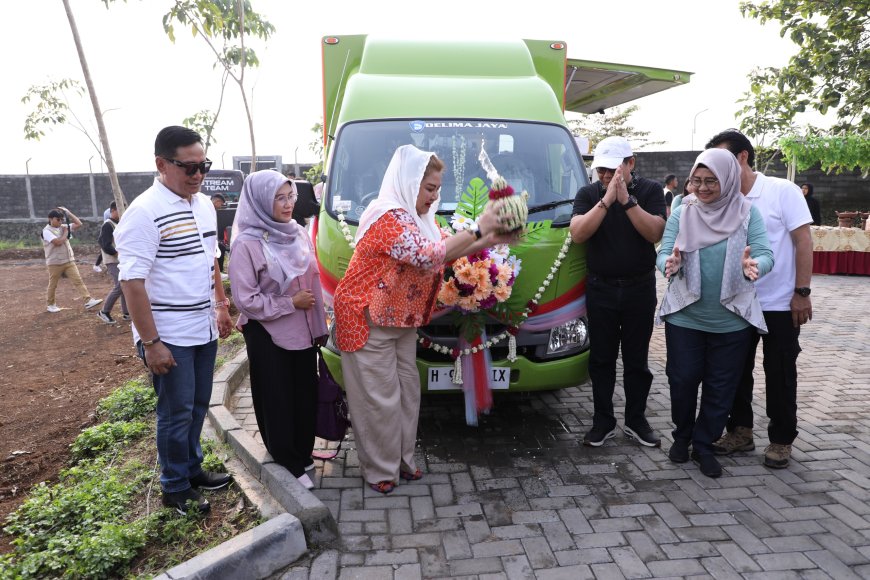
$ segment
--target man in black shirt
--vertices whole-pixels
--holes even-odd
[[[648,367],[648,348],[651,337],[656,303],[656,285],[654,273],[656,254],[654,244],[661,239],[665,224],[666,208],[661,186],[657,182],[634,175],[635,159],[628,142],[623,137],[607,137],[596,147],[593,162],[600,181],[581,188],[576,196],[570,230],[574,243],[587,242],[587,281],[586,296],[590,338],[589,374],[593,385],[594,413],[592,429],[584,436],[584,444],[597,447],[616,435],[616,422],[612,401],[616,378],[616,362],[621,343],[624,372],[623,383],[626,401],[624,433],[644,446],[659,447],[661,441],[645,419],[646,404],[653,376]]]

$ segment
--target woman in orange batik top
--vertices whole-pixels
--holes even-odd
[[[335,290],[334,301],[337,346],[342,352],[341,362],[362,476],[372,489],[383,494],[392,492],[400,479],[417,480],[423,476],[414,459],[421,388],[416,362],[416,328],[429,322],[446,263],[492,245],[511,242],[515,237],[500,232],[499,219],[493,212],[485,211],[478,221],[478,227],[448,236],[439,229],[435,220],[444,164],[434,153],[421,151],[411,145],[403,145],[396,150],[387,169],[378,196],[362,214],[356,236],[357,244],[347,272]]]

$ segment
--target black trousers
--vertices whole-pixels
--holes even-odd
[[[318,397],[317,390],[317,350],[315,346],[299,351],[287,350],[275,345],[268,331],[257,321],[249,320],[243,328],[250,368],[249,372],[254,409],[260,433],[266,448],[276,462],[298,477],[304,474],[306,465],[311,464]]]
[[[625,425],[634,426],[645,421],[646,404],[653,377],[648,367],[648,353],[653,327],[656,298],[655,276],[650,272],[649,278],[627,286],[613,285],[592,274],[588,276],[586,293],[590,340],[589,372],[593,388],[594,410],[593,422],[596,427],[613,428],[616,424],[612,399],[615,387],[617,358],[621,345],[623,366],[623,386],[626,400]]]
[[[797,436],[797,373],[796,362],[801,349],[799,343],[800,327],[793,326],[791,311],[764,311],[764,317],[769,330],[767,335],[754,335],[743,366],[743,371],[726,429],[731,432],[739,426],[752,428],[753,424],[752,402],[754,381],[753,375],[757,345],[760,339],[763,343],[763,367],[765,375],[766,397],[766,411],[770,421],[768,427],[768,436],[771,443],[791,444]]]
[[[758,336],[755,327],[749,327],[738,331],[722,333],[706,332],[666,323],[665,329],[667,350],[666,372],[669,380],[672,419],[675,425],[673,432],[674,440],[692,441],[694,449],[701,455],[713,453],[711,446],[721,433],[726,423],[743,369],[733,361],[744,360],[753,336]],[[696,416],[699,384],[701,388],[700,409]]]

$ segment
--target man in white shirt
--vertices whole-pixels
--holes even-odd
[[[769,333],[754,336],[753,343],[744,365],[744,371],[728,421],[726,434],[714,444],[714,452],[723,455],[754,449],[752,401],[753,377],[756,349],[759,339],[763,340],[763,362],[766,390],[766,411],[770,420],[768,430],[770,445],[765,449],[764,465],[774,468],[785,468],[789,463],[793,441],[797,436],[797,358],[801,349],[799,344],[800,326],[812,319],[810,288],[812,269],[812,244],[810,230],[812,219],[799,186],[787,180],[766,176],[754,170],[755,151],[748,138],[737,130],[729,129],[713,137],[705,147],[726,148],[735,155],[741,168],[741,191],[763,215],[775,261],[774,269],[755,284]]]
[[[49,283],[47,291],[47,311],[51,313],[60,312],[61,308],[56,305],[56,289],[60,279],[67,276],[76,288],[83,300],[85,309],[89,310],[100,303],[102,299],[92,298],[79,273],[72,248],[69,241],[74,231],[81,227],[82,223],[78,217],[65,207],[61,206],[48,212],[48,224],[43,228],[42,237],[46,262],[49,273]],[[66,217],[70,223],[63,223]]]
[[[157,395],[157,441],[163,504],[185,514],[192,501],[201,513],[210,509],[209,503],[193,488],[216,489],[226,486],[232,480],[228,474],[203,471],[200,435],[210,400],[218,336],[227,337],[232,330],[227,301],[216,262],[217,230],[216,212],[210,199],[199,191],[204,176],[212,164],[205,156],[201,138],[195,131],[179,126],[169,126],[160,131],[155,142],[156,167],[159,174],[153,185],[130,204],[115,231],[115,243],[120,259],[119,276],[133,322],[133,337],[142,358],[151,373]]]

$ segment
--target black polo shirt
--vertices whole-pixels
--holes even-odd
[[[610,207],[598,229],[587,241],[587,271],[609,278],[634,277],[650,272],[655,268],[656,254],[654,245],[641,236],[634,227],[622,206],[615,201]],[[640,207],[648,213],[666,218],[666,209],[661,185],[652,180],[634,176],[628,187],[629,194],[635,196]],[[575,198],[572,215],[582,215],[591,210],[604,197],[605,189],[600,181],[580,188]]]

